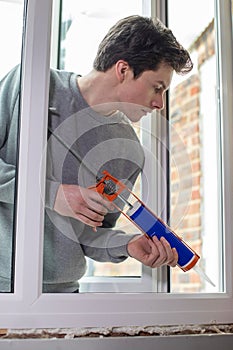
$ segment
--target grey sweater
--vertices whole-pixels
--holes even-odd
[[[132,235],[125,234],[123,229],[113,229],[120,213],[116,212],[107,214],[102,227],[95,232],[89,227],[77,220],[59,215],[53,209],[58,187],[61,183],[70,184],[77,184],[84,187],[88,187],[95,184],[96,176],[100,176],[103,170],[107,170],[114,176],[123,181],[131,188],[143,166],[144,156],[140,143],[132,127],[125,116],[119,112],[109,117],[102,116],[89,107],[79,91],[76,74],[63,71],[51,70],[50,80],[49,113],[48,123],[49,127],[46,157],[47,165],[44,236],[43,292],[71,292],[78,288],[78,281],[84,275],[86,268],[86,256],[98,261],[122,262],[128,255],[126,247]],[[5,291],[9,290],[10,286],[12,239],[12,220],[13,215],[17,128],[18,113],[19,69],[15,69],[1,82],[0,111],[0,165],[0,238],[3,243],[0,247],[0,290]]]

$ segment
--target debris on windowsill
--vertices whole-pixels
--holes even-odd
[[[221,334],[219,335],[228,334],[233,334],[233,324],[210,324],[206,325],[190,325],[168,326],[131,326],[91,328],[81,328],[35,329],[0,329],[0,339],[47,339],[71,339],[85,337],[121,337],[128,336],[126,337],[135,336],[161,336],[184,335],[202,335]]]
[[[6,329],[0,329],[0,338],[7,335],[8,330]]]

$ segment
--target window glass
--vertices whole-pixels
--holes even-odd
[[[109,1],[103,0],[97,2],[92,0],[87,1],[63,0],[60,4],[61,17],[60,26],[60,32],[58,36],[60,39],[58,47],[58,55],[57,60],[52,59],[52,62],[57,61],[57,68],[82,75],[89,73],[92,69],[93,63],[99,44],[109,29],[117,20],[132,14],[142,14],[142,1],[140,0],[111,2],[111,7]],[[92,283],[95,276],[95,281],[102,282],[102,278],[111,277],[132,277],[140,278],[142,273],[142,268],[140,263],[134,259],[129,258],[125,261],[120,263],[106,262],[101,262],[101,258],[97,259],[89,257],[85,258],[87,262],[87,266],[84,278],[80,280],[81,290],[84,291],[91,290],[89,283],[84,282],[91,279]],[[129,233],[136,230],[128,220],[121,216],[117,222],[116,227]],[[47,241],[48,236],[46,233],[45,240],[44,256],[50,262],[54,259],[49,257],[49,246],[51,247]],[[81,276],[84,274],[82,270],[84,268],[83,255],[78,262],[81,262],[80,271]],[[140,195],[140,177],[135,186],[135,191]],[[51,106],[50,113],[51,120],[56,118],[56,111],[52,111],[53,106]],[[140,130],[139,125],[135,125],[135,132],[140,138]],[[47,219],[51,220],[52,213],[48,214],[48,210],[46,210],[45,226]],[[49,286],[45,291],[52,291]],[[43,277],[49,281],[50,276]],[[56,51],[51,53],[56,56]],[[68,165],[64,164],[63,169]],[[73,241],[73,247],[75,246]]]
[[[91,0],[84,1],[66,0],[62,0],[61,12],[62,21],[60,31],[60,48],[59,53],[58,68],[72,71],[78,71],[83,75],[89,73],[92,67],[99,43],[103,38],[109,29],[119,19],[134,14],[142,14],[142,0],[130,0],[126,2],[122,0],[117,2],[104,0],[97,1]]]
[[[214,0],[209,0],[204,2],[199,0],[190,2],[188,8],[185,0],[168,1],[168,25],[186,48],[190,50],[194,64],[194,68],[188,76],[174,78],[170,91],[170,100],[169,107],[171,128],[170,143],[170,185],[171,207],[170,224],[176,231],[201,257],[199,265],[217,287],[214,287],[198,275],[193,269],[188,272],[184,273],[177,268],[171,270],[171,291],[176,292],[197,292],[222,291],[222,276],[223,272],[222,255],[221,195],[220,138],[220,124],[217,109],[216,86],[217,84],[214,6]]]
[[[195,68],[185,77],[174,75],[169,95],[170,135],[170,144],[169,195],[163,201],[167,206],[166,199],[170,197],[170,217],[167,221],[174,231],[184,239],[201,257],[199,265],[202,270],[216,284],[215,288],[193,269],[184,273],[179,267],[171,269],[171,292],[199,292],[222,291],[223,264],[222,251],[221,187],[220,150],[219,122],[216,103],[216,73],[214,13],[214,0],[206,1],[207,10],[200,15],[200,9],[204,6],[201,1],[192,2],[192,11],[188,10],[184,0],[168,1],[168,25],[179,40],[190,51]],[[108,1],[86,1],[80,2],[69,0],[62,0],[60,8],[60,27],[58,51],[54,52],[57,56],[57,68],[82,75],[87,74],[92,68],[93,61],[99,44],[109,28],[119,19],[131,14],[143,14],[142,1],[131,1],[119,3],[111,2],[111,8]],[[117,264],[110,262],[99,262],[89,257],[87,261],[87,268],[85,272],[80,270],[81,286],[80,290],[87,291],[86,281],[106,282],[106,277],[135,277],[139,280],[143,275],[143,266],[133,259],[129,258],[125,261]],[[46,231],[44,256],[47,262],[56,269],[56,258],[52,252],[60,246],[59,237],[51,236]],[[52,189],[48,196],[49,200],[48,207],[55,200],[56,186],[52,178],[51,160],[48,153],[48,171],[51,171]],[[135,229],[122,215],[117,222],[117,227],[129,233]],[[52,120],[60,120],[55,106],[50,104],[50,115],[49,124]],[[68,240],[76,240],[73,228],[71,223],[71,231],[66,233]],[[141,183],[139,179],[135,187],[136,194],[140,197],[141,193]],[[55,291],[50,288],[50,280],[54,277],[45,274],[48,286],[47,291]],[[72,266],[65,266],[67,261],[60,255],[65,268],[72,272]],[[53,214],[47,209],[45,218],[50,221]],[[135,131],[140,136],[140,127],[135,124]],[[62,161],[61,168],[70,167]],[[74,248],[74,244],[70,242],[70,252]],[[61,140],[57,140],[56,148],[58,148]],[[165,164],[161,172],[165,172]],[[60,221],[56,225],[63,225]],[[109,279],[109,284],[114,280]]]
[[[15,227],[14,222],[14,217],[16,198],[16,181],[18,142],[19,101],[21,48],[22,44],[23,12],[23,1],[9,1],[0,1],[0,37],[1,53],[0,76],[0,242],[0,292],[13,292],[14,288],[14,231]]]

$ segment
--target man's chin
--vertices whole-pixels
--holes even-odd
[[[145,116],[149,113],[151,112],[151,111],[144,109],[140,109],[142,110],[138,110],[133,112],[131,111],[128,116],[129,119],[133,122],[137,122],[139,121]]]
[[[143,106],[130,103],[122,103],[118,106],[118,110],[119,110],[125,114],[128,118],[130,120],[133,122],[138,122],[141,118],[145,116],[149,113],[151,113],[151,110],[148,108]]]

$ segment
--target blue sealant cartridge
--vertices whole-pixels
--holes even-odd
[[[172,248],[175,247],[178,253],[178,265],[183,271],[187,271],[194,267],[200,258],[177,234],[173,232],[169,226],[167,225],[140,201],[136,201],[133,205],[132,203],[129,210],[127,210],[126,214],[133,223],[143,232],[150,238],[156,235],[159,240],[163,235],[170,244]]]

